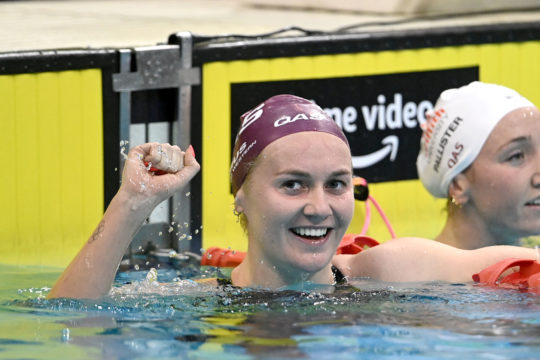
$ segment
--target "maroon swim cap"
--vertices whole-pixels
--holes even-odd
[[[260,153],[265,147],[274,141],[285,136],[299,132],[312,131],[325,132],[337,136],[349,146],[348,142],[343,132],[330,116],[314,103],[301,97],[286,94],[273,96],[241,116],[241,126],[235,141],[230,173],[234,194],[241,187],[249,169],[249,165]]]

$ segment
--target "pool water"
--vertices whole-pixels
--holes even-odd
[[[60,269],[0,266],[0,358],[19,359],[323,359],[391,359],[395,358],[430,359],[540,359],[540,295],[464,284],[425,283],[421,284],[390,284],[358,279],[353,287],[328,288],[311,286],[306,288],[278,291],[265,291],[224,286],[218,289],[188,280],[194,277],[227,276],[218,269],[189,267],[157,269],[158,283],[144,270],[119,272],[112,293],[100,301],[62,299],[48,300],[44,298],[60,273]]]

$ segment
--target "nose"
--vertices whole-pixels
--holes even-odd
[[[534,173],[531,179],[531,184],[533,187],[534,188],[540,188],[540,172],[535,172],[537,173]]]
[[[315,222],[320,222],[332,215],[332,211],[329,200],[323,188],[315,188],[309,191],[308,200],[304,208],[304,215],[310,219]]]

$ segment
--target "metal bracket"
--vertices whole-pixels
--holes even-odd
[[[201,81],[200,68],[188,68],[182,67],[182,62],[179,55],[180,53],[178,45],[161,45],[155,46],[135,48],[137,72],[124,72],[113,74],[113,89],[118,92],[179,87],[185,85],[199,85]]]
[[[119,50],[120,71],[112,76],[114,90],[120,93],[120,140],[128,140],[130,134],[131,114],[131,92],[141,90],[152,90],[168,88],[178,88],[177,111],[171,127],[170,144],[180,145],[184,150],[191,142],[191,86],[201,84],[201,72],[199,67],[192,67],[192,35],[188,32],[176,33],[180,44],[160,45],[130,49]],[[177,252],[189,250],[193,247],[201,248],[192,242],[180,240],[188,236],[174,236],[163,230],[169,228],[168,222],[182,224],[182,235],[191,235],[191,201],[184,195],[191,191],[188,183],[183,189],[182,194],[174,194],[169,201],[169,220],[165,223],[153,223],[144,225],[131,243],[129,254],[133,253],[132,249],[149,238],[154,239],[159,231],[166,234],[158,239],[159,243],[153,242],[160,248],[174,248]],[[133,57],[136,63],[136,72],[130,71]]]
[[[182,148],[186,148],[191,142],[191,118],[192,88],[188,85],[179,86],[178,96],[177,119],[173,126],[173,141]],[[191,205],[190,200],[186,201],[186,197],[175,194],[172,199],[172,208],[177,210],[172,212],[172,217],[177,223],[184,224],[184,235],[191,235]],[[193,41],[192,34],[188,32],[179,32],[176,35],[179,40],[179,45],[181,50],[180,65],[183,69],[192,69]],[[189,248],[194,245],[189,242],[178,240],[173,246],[177,251],[194,250]],[[187,184],[184,188],[185,193],[191,192],[191,185]]]

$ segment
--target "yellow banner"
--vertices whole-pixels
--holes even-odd
[[[101,69],[0,76],[0,117],[2,124],[0,135],[1,152],[4,158],[0,196],[0,263],[65,266],[74,256],[97,224],[103,212],[103,130]]]

